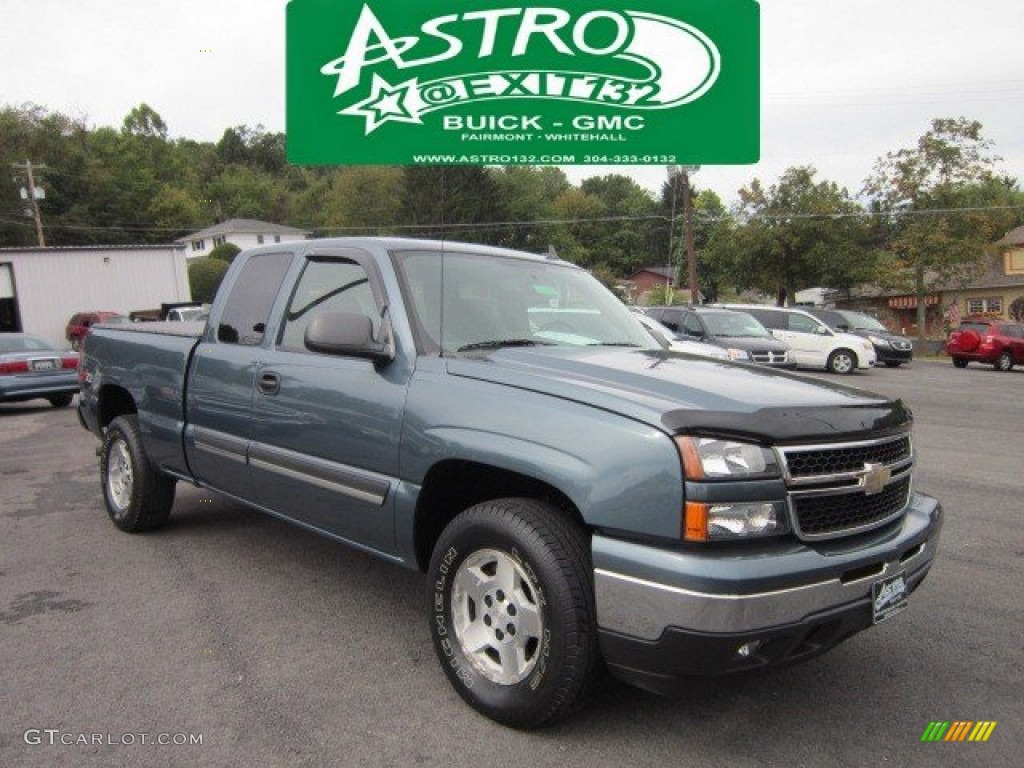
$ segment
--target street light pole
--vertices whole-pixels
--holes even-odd
[[[684,218],[686,233],[685,244],[687,256],[690,304],[699,304],[694,235],[692,216],[692,206],[690,180],[690,174],[698,171],[700,166],[684,166],[680,169],[683,183],[683,196]]]

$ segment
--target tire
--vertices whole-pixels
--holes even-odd
[[[884,363],[884,365],[889,368],[898,368],[901,364],[901,362],[888,361]]]
[[[461,697],[479,712],[500,723],[520,729],[537,728],[567,716],[583,704],[601,676],[588,534],[551,505],[528,499],[501,499],[476,505],[458,515],[443,532],[435,548],[428,571],[430,623],[436,654],[449,680]]]
[[[134,533],[155,530],[166,523],[173,505],[176,480],[158,471],[150,462],[145,454],[136,416],[122,416],[113,420],[107,428],[102,445],[100,460],[101,482],[107,511],[113,523],[123,531]]]
[[[857,367],[857,359],[854,353],[845,349],[839,349],[830,354],[827,361],[827,368],[832,373],[849,375],[855,372]]]
[[[54,408],[62,408],[67,407],[73,402],[73,394],[65,393],[66,394],[54,395],[50,395],[47,399]]]
[[[964,358],[954,357],[953,362],[954,367],[959,368],[966,368],[968,364],[968,360]]]
[[[1011,370],[1013,366],[1013,360],[1011,354],[1004,350],[997,359],[994,365],[997,371],[1006,372]]]

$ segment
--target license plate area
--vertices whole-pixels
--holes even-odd
[[[873,620],[875,624],[885,621],[901,612],[908,606],[908,593],[905,570],[889,576],[878,580],[872,586]]]
[[[51,358],[44,359],[34,359],[29,361],[29,367],[31,371],[49,371],[54,370],[60,367],[58,360]]]

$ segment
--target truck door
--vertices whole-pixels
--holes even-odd
[[[409,371],[398,361],[384,364],[361,358],[311,352],[304,345],[304,333],[311,320],[323,312],[347,312],[365,315],[372,323],[374,338],[381,340],[390,330],[384,318],[385,296],[376,264],[368,254],[357,249],[335,249],[308,257],[276,331],[275,339],[262,351],[257,376],[250,460],[254,497],[261,506],[325,532],[383,553],[395,552],[392,494],[397,484],[399,444]]]
[[[190,466],[197,479],[213,488],[247,500],[252,499],[248,463],[248,446],[251,436],[254,385],[260,349],[274,302],[293,258],[289,252],[255,254],[245,263],[235,279],[215,327],[210,327],[194,356],[187,385],[187,403],[186,451]]]

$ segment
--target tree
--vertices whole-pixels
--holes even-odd
[[[232,263],[234,259],[241,250],[237,245],[229,242],[224,242],[212,249],[206,258],[223,261],[228,264]]]
[[[360,228],[371,234],[387,233],[391,227],[402,222],[402,205],[403,173],[401,168],[393,166],[353,166],[338,169],[325,196],[324,204],[326,209],[325,224],[326,228]],[[345,234],[354,234],[350,231]]]
[[[188,266],[188,273],[192,299],[197,302],[206,303],[212,302],[219,286],[228,268],[227,262],[217,259],[207,258],[194,259]]]
[[[815,182],[816,170],[809,165],[786,170],[777,184],[766,190],[758,179],[739,191],[740,203],[737,214],[740,224],[732,238],[736,252],[733,267],[738,284],[774,294],[780,307],[799,290],[825,283],[849,283],[870,272],[871,251],[867,248],[864,226],[858,215],[862,210],[850,197],[846,189],[827,181]]]
[[[887,229],[888,246],[897,260],[897,275],[903,288],[916,294],[918,336],[923,339],[926,333],[926,297],[936,290],[952,283],[965,284],[984,263],[988,246],[1012,222],[1012,214],[994,209],[1012,200],[1015,184],[1011,179],[998,176],[995,171],[999,158],[992,153],[992,143],[983,137],[981,123],[962,117],[935,119],[914,147],[890,152],[878,160],[864,190],[871,198],[876,212],[888,215],[883,221]]]
[[[403,169],[402,213],[404,222],[424,226],[422,234],[495,244],[501,238],[498,229],[488,225],[505,220],[504,209],[498,187],[488,168],[475,166],[408,166]]]

